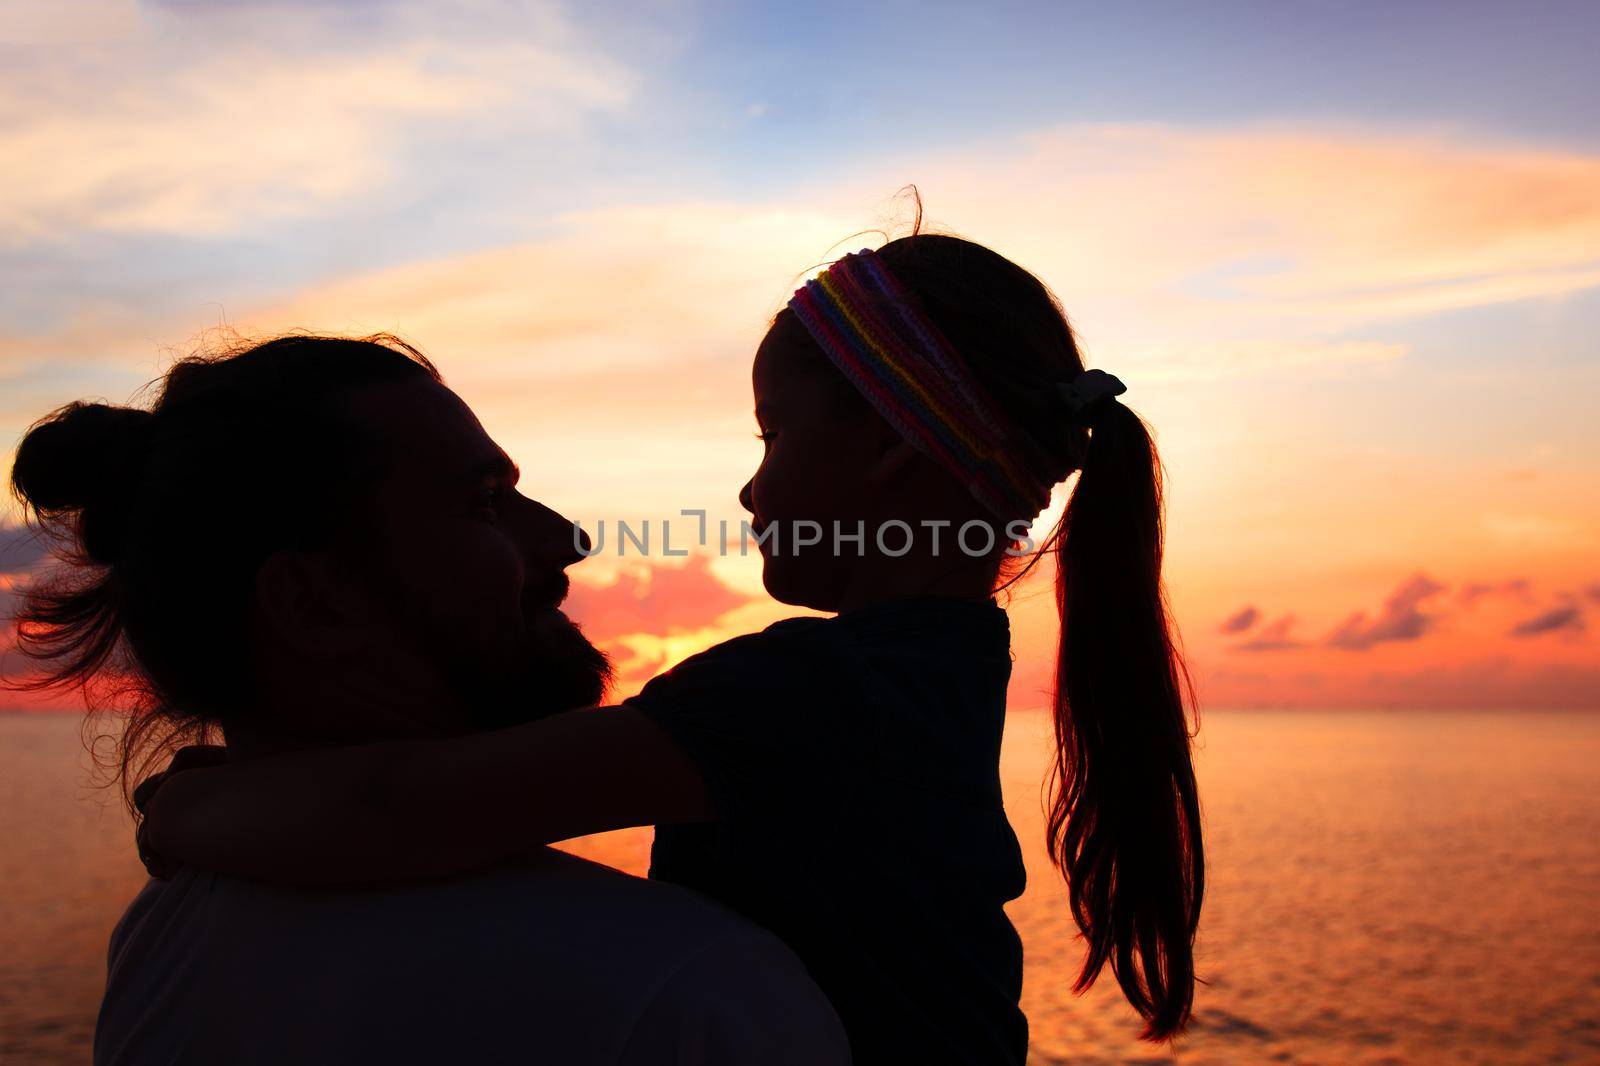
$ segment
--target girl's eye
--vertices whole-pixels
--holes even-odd
[[[774,432],[759,432],[755,434],[756,439],[761,441],[766,444],[770,444],[777,434]]]

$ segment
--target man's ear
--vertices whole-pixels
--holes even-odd
[[[259,618],[272,636],[303,654],[315,657],[338,656],[363,643],[366,617],[347,577],[324,554],[281,550],[268,557],[257,571],[255,584],[256,604]]]

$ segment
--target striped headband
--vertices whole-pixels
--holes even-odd
[[[1038,454],[1039,448],[1012,424],[985,393],[955,349],[919,308],[877,255],[866,249],[843,257],[796,292],[788,305],[841,373],[905,440],[948,470],[987,510],[1004,519],[1034,518],[1047,506],[1051,489],[1060,476],[1041,476],[1039,468],[1057,466]],[[1072,417],[1079,417],[1102,400],[1125,391],[1121,381],[1096,369],[1058,386]]]

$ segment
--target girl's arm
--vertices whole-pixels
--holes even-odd
[[[172,774],[147,804],[145,832],[150,848],[167,860],[257,880],[308,884],[427,878],[481,867],[538,845],[623,827],[711,820],[712,810],[705,783],[681,750],[645,716],[623,706],[572,711],[515,727],[447,739],[393,742],[296,752]]]

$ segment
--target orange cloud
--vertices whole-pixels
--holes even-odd
[[[1294,638],[1295,616],[1287,614],[1226,647],[1233,651],[1273,651],[1280,654],[1243,660],[1221,657],[1208,650],[1200,656],[1199,679],[1208,705],[1339,706],[1587,707],[1600,705],[1600,677],[1579,596],[1565,589],[1543,589],[1528,579],[1465,582],[1455,587],[1418,573],[1394,588],[1377,611],[1355,611],[1319,641]],[[1529,603],[1548,605],[1529,616]]]
[[[1306,642],[1291,635],[1296,622],[1295,615],[1287,614],[1265,625],[1247,640],[1233,646],[1239,651],[1278,651],[1304,647]]]
[[[1211,707],[1288,707],[1325,708],[1385,707],[1399,709],[1489,709],[1558,708],[1591,710],[1600,705],[1600,670],[1590,662],[1526,662],[1507,655],[1461,659],[1436,663],[1399,663],[1387,668],[1362,671],[1316,667],[1285,673],[1222,668],[1204,678],[1203,703]]]
[[[1465,607],[1470,607],[1486,596],[1511,596],[1523,601],[1530,600],[1532,592],[1532,583],[1526,578],[1514,578],[1499,583],[1477,582],[1470,582],[1462,586],[1458,593],[1459,600]]]
[[[564,610],[594,639],[603,640],[639,633],[663,636],[710,627],[726,614],[750,601],[752,597],[728,587],[712,572],[708,555],[690,555],[682,565],[647,565],[619,573],[611,584],[597,586],[585,583],[581,569],[574,570],[575,578]]]
[[[1152,345],[1211,341],[1224,328],[1233,340],[1314,329],[1567,291],[1600,284],[1592,249],[1600,244],[1600,157],[1470,141],[1460,137],[1299,123],[1194,130],[1159,124],[1083,125],[1043,131],[1015,141],[896,165],[925,182],[936,213],[1041,271],[1077,314],[1115,315],[1119,337]]]
[[[1428,604],[1444,591],[1444,586],[1419,573],[1410,578],[1388,597],[1379,613],[1370,620],[1366,612],[1358,612],[1348,617],[1327,639],[1331,646],[1351,650],[1365,650],[1379,643],[1417,640],[1433,627],[1436,618],[1425,610]]]
[[[1260,612],[1253,606],[1246,606],[1224,620],[1219,628],[1219,632],[1228,634],[1245,632],[1255,625],[1260,616]]]
[[[1565,605],[1547,610],[1517,623],[1511,630],[1511,635],[1515,637],[1530,637],[1559,632],[1572,633],[1582,633],[1586,628],[1583,610],[1575,605]]]
[[[1591,250],[1600,243],[1600,158],[1415,135],[1273,128],[1191,131],[1168,126],[1087,125],[1048,130],[1005,143],[863,165],[846,182],[807,191],[805,212],[778,205],[721,205],[693,200],[565,214],[548,239],[409,266],[317,288],[282,305],[249,313],[247,325],[400,327],[433,345],[494,362],[513,381],[552,377],[570,369],[650,364],[756,326],[786,298],[798,273],[829,255],[877,240],[870,234],[839,243],[876,202],[892,231],[906,222],[904,202],[881,205],[882,192],[915,177],[933,213],[1038,271],[1064,298],[1070,311],[1142,372],[1178,378],[1394,361],[1406,351],[1401,343],[1333,338],[1357,322],[1600,285]]]

